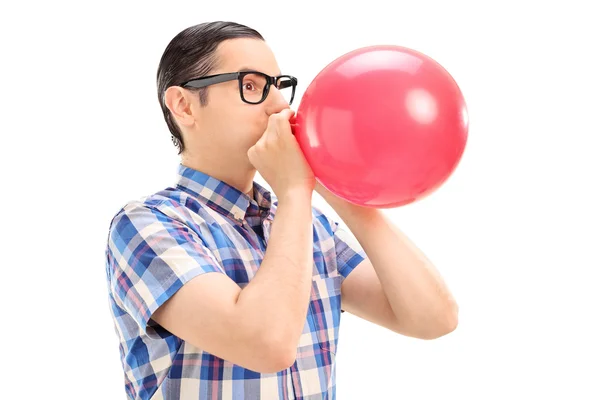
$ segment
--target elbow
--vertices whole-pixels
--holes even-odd
[[[436,339],[447,335],[455,331],[458,326],[458,318],[456,317],[452,317],[454,318],[450,319],[443,324],[440,325],[437,330],[429,339],[429,340]]]
[[[458,326],[458,305],[454,302],[453,302],[450,310],[446,319],[446,324],[447,330],[445,334],[448,334],[454,331]]]
[[[296,343],[285,336],[281,336],[270,339],[267,345],[267,349],[272,353],[270,358],[274,372],[278,372],[290,368],[295,363],[297,356],[297,339]]]
[[[401,325],[396,325],[396,327],[392,330],[397,333],[424,340],[432,340],[440,338],[453,332],[458,326],[458,310],[454,304],[450,310],[439,314],[434,318],[433,316],[414,318],[412,319],[413,323]]]
[[[236,341],[239,346],[243,346],[243,351],[246,361],[245,365],[238,363],[237,364],[259,373],[272,374],[288,369],[296,362],[299,337],[296,333],[289,329],[288,324],[267,324],[258,320],[252,320],[253,324],[240,332],[242,336],[237,337]]]
[[[447,335],[455,331],[458,326],[458,307],[454,304],[450,310],[444,313],[437,323],[433,324],[434,328],[429,330],[429,332],[425,335],[424,335],[423,339],[428,340],[438,339],[439,338]]]
[[[259,372],[264,373],[276,373],[289,368],[295,363],[297,356],[297,346],[292,344],[288,341],[286,341],[277,338],[273,339],[266,339],[260,347],[261,349],[263,363],[262,364]]]
[[[296,361],[297,355],[296,348],[294,348],[293,351],[289,349],[281,350],[276,354],[272,361],[271,369],[271,373],[276,373],[290,368]]]

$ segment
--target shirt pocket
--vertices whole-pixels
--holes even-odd
[[[342,276],[337,275],[329,277],[313,276],[310,304],[310,318],[312,322],[311,330],[313,335],[314,340],[318,343],[320,348],[333,354],[336,354],[339,332],[341,309],[341,290]]]

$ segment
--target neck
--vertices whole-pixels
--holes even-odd
[[[203,155],[202,157],[188,154],[183,154],[181,160],[181,164],[189,168],[199,171],[223,182],[252,197],[253,195],[253,182],[256,174],[256,170],[252,168],[244,168],[244,165],[233,161],[227,157],[220,157]]]

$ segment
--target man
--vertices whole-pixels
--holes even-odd
[[[298,80],[282,74],[273,54],[258,31],[235,23],[215,22],[193,26],[179,33],[168,45],[158,67],[158,96],[168,127],[181,155],[177,185],[126,205],[111,222],[106,255],[109,297],[120,346],[127,395],[132,399],[335,399],[335,364],[341,311],[346,311],[399,334],[431,340],[451,332],[457,325],[457,305],[434,267],[380,211],[352,205],[330,193],[316,181],[292,133],[289,120],[294,114],[290,109]],[[356,242],[332,219],[310,205],[314,189],[325,198],[354,234]],[[269,184],[273,194],[253,181],[257,170]]]

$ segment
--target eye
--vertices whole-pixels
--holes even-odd
[[[244,92],[253,93],[257,93],[262,92],[267,82],[264,76],[258,74],[250,73],[244,77],[242,84],[242,88]]]
[[[243,86],[244,90],[253,91],[257,89],[257,88],[254,82],[250,81],[246,81],[248,82],[244,82]]]

